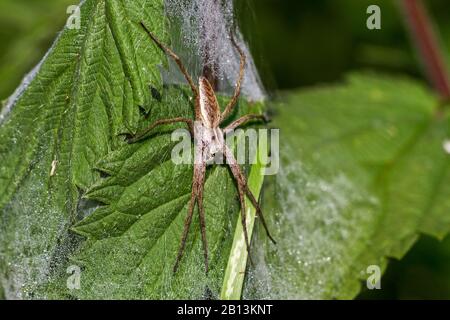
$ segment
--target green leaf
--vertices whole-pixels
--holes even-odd
[[[84,190],[100,176],[92,168],[99,159],[122,144],[119,133],[132,130],[138,126],[139,108],[149,109],[157,101],[150,95],[149,85],[161,91],[162,81],[156,66],[165,60],[159,49],[149,43],[146,34],[136,25],[142,19],[164,40],[163,1],[97,1],[87,0],[81,4],[81,29],[65,29],[40,64],[24,81],[2,111],[0,134],[2,143],[0,147],[0,207],[1,211],[0,232],[0,277],[7,298],[26,298],[34,296],[36,287],[47,280],[48,275],[58,271],[58,267],[78,243],[67,230],[77,220],[79,189]]]
[[[450,119],[448,110],[444,112],[437,99],[419,84],[411,80],[370,75],[351,75],[345,85],[306,90],[291,94],[278,106],[275,126],[281,127],[281,168],[277,178],[271,180],[265,192],[264,206],[271,219],[268,225],[278,225],[274,233],[279,245],[274,249],[262,235],[257,243],[259,262],[247,278],[245,297],[256,298],[304,298],[308,299],[351,298],[356,296],[368,277],[367,267],[374,264],[384,270],[389,258],[401,259],[422,232],[442,239],[450,229],[450,157],[447,144],[450,140]]]
[[[166,299],[218,297],[232,241],[232,234],[239,211],[236,195],[236,188],[226,166],[208,168],[204,195],[210,268],[207,276],[204,270],[203,251],[197,215],[194,217],[184,256],[177,274],[172,271],[178,249],[191,191],[192,165],[175,165],[171,159],[171,153],[176,141],[172,143],[170,134],[176,126],[168,125],[161,129],[159,133],[140,143],[125,146],[107,154],[95,167],[109,176],[100,180],[89,189],[85,196],[90,201],[97,201],[104,204],[93,213],[75,225],[72,229],[88,239],[72,257],[70,263],[82,268],[82,285],[80,290],[65,293],[78,298]],[[153,108],[150,123],[158,119],[179,116],[192,116],[192,109],[188,97],[189,93],[173,88],[164,89],[162,102]],[[49,284],[45,289],[46,293],[56,292],[56,298],[64,288],[64,277]],[[245,103],[240,103],[240,110],[249,110]]]
[[[203,255],[196,217],[193,221],[184,258],[176,275],[172,273],[190,193],[192,177],[192,166],[175,166],[170,159],[171,151],[176,142],[171,141],[170,131],[181,126],[171,125],[163,127],[145,141],[131,145],[126,144],[120,134],[135,132],[158,119],[184,116],[193,118],[191,92],[175,86],[163,86],[159,68],[167,59],[151,41],[139,25],[142,20],[163,42],[168,43],[163,0],[85,0],[81,6],[81,30],[65,29],[41,63],[28,77],[3,109],[0,119],[0,163],[0,283],[6,298],[185,298],[217,297],[220,291],[239,208],[234,184],[226,167],[208,168],[204,200],[210,256],[210,272],[206,276],[203,267]],[[249,104],[241,101],[235,116],[262,110],[260,104]],[[80,268],[80,289],[74,289],[66,284],[76,275],[71,273],[72,266]],[[227,101],[221,98],[222,105]]]

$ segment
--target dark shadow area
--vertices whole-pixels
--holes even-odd
[[[434,238],[423,235],[413,248],[406,255],[401,261],[395,260],[391,260],[387,269],[381,281],[381,290],[369,290],[365,288],[360,294],[359,299],[448,299],[450,296],[450,279],[449,275],[450,265],[450,236],[446,237],[442,242]]]

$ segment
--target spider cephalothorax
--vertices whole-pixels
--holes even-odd
[[[171,50],[165,46],[141,23],[144,29],[155,43],[167,54],[172,57],[190,85],[195,98],[195,122],[191,119],[181,117],[177,118],[158,120],[142,132],[129,139],[129,143],[133,143],[145,137],[148,132],[160,125],[179,122],[183,122],[187,124],[195,141],[195,157],[191,197],[180,246],[174,267],[174,272],[176,271],[183,254],[187,237],[194,211],[195,203],[197,202],[204,250],[205,264],[206,271],[208,271],[208,251],[206,235],[205,215],[203,205],[203,191],[206,167],[214,158],[218,154],[223,155],[230,169],[237,184],[241,208],[241,217],[247,249],[249,251],[249,242],[246,224],[245,203],[245,194],[249,198],[256,210],[257,215],[261,220],[269,238],[274,242],[268,231],[260,206],[248,186],[244,175],[232,152],[226,144],[224,136],[241,125],[251,120],[265,120],[264,115],[246,115],[231,123],[224,129],[220,128],[220,124],[228,117],[236,104],[240,94],[241,84],[243,78],[246,58],[242,50],[238,47],[231,33],[231,42],[241,56],[239,75],[234,94],[224,111],[221,112],[215,93],[208,80],[204,77],[200,77],[198,87],[194,83],[178,56]]]

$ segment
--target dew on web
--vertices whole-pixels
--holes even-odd
[[[377,219],[372,210],[378,205],[378,199],[366,191],[355,186],[351,179],[342,173],[326,178],[319,176],[298,160],[291,160],[282,165],[276,179],[278,205],[275,212],[267,212],[266,215],[274,215],[272,227],[277,246],[266,245],[265,234],[257,232],[253,244],[254,267],[250,268],[245,285],[244,298],[255,299],[323,299],[333,295],[337,289],[328,285],[345,276],[349,270],[343,267],[359,253],[360,244],[365,242],[369,235],[364,231]],[[283,148],[281,155],[293,154],[290,150]]]
[[[5,225],[0,225],[0,257],[9,276],[2,275],[1,279],[6,299],[28,299],[37,297],[32,295],[39,286],[46,281],[50,268],[51,261],[57,258],[58,253],[52,250],[52,244],[59,233],[65,227],[60,212],[47,208],[43,208],[39,197],[28,197],[29,193],[35,195],[45,189],[45,185],[34,180],[32,183],[28,183],[24,186],[25,194],[14,198],[2,213],[5,220],[9,223],[7,229],[3,229]],[[43,210],[52,210],[47,212]]]
[[[232,93],[239,73],[239,54],[231,43],[229,31],[233,30],[237,44],[241,47],[247,57],[247,61],[242,89],[242,94],[251,101],[259,101],[264,99],[264,92],[254,62],[239,30],[234,24],[234,10],[233,1],[189,0],[165,0],[167,14],[171,22],[171,45],[188,67],[189,72],[196,78],[201,74],[204,65],[209,66],[218,82],[219,90],[226,93]],[[178,82],[182,79],[181,75],[177,72],[175,64],[171,62],[171,69],[165,80],[169,82]],[[173,74],[179,74],[175,78]]]

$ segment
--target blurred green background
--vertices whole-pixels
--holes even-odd
[[[376,70],[380,72],[408,74],[413,77],[423,79],[420,65],[412,49],[395,0],[236,0],[239,23],[250,45],[263,81],[269,93],[325,83],[340,81],[346,72],[354,70]],[[67,18],[66,10],[69,5],[78,3],[74,0],[0,0],[0,100],[6,99],[15,89],[25,74],[32,69],[48,49]],[[442,242],[423,236],[402,261],[392,261],[382,281],[382,290],[363,290],[360,299],[393,299],[430,299],[435,298],[450,299],[450,236]],[[441,34],[442,43],[448,58],[450,50],[450,0],[425,0]],[[371,4],[378,4],[382,10],[382,30],[371,31],[366,28],[366,8]]]
[[[398,1],[392,0],[239,0],[240,20],[246,35],[253,47],[253,52],[266,85],[273,89],[286,89],[339,80],[346,71],[358,69],[374,69],[384,72],[406,73],[416,77],[421,77],[421,69],[409,41],[409,36],[404,27],[403,18],[398,9]],[[442,40],[446,48],[450,50],[450,2],[446,0],[424,0],[443,34]],[[382,11],[382,30],[367,30],[366,25],[366,8],[373,3],[379,5]]]

